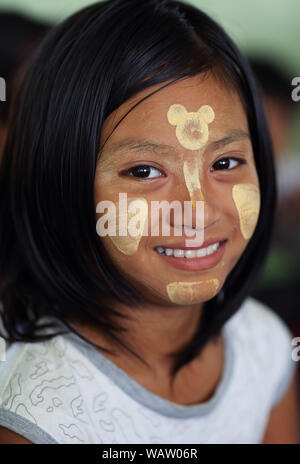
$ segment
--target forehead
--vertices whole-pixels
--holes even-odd
[[[108,147],[123,138],[146,137],[152,136],[157,142],[173,144],[175,147],[179,143],[176,138],[174,129],[168,121],[167,114],[169,107],[174,104],[182,104],[188,112],[197,112],[202,105],[209,105],[213,108],[215,115],[214,121],[209,126],[210,140],[216,140],[237,129],[241,129],[248,132],[248,124],[245,112],[237,92],[227,87],[210,74],[203,74],[179,81],[164,88],[138,104],[123,120],[113,132],[114,127],[119,121],[136,103],[157,89],[161,88],[165,84],[160,84],[147,89],[141,92],[136,96],[123,104],[107,118],[103,125],[100,144],[104,143],[109,135],[109,139],[104,145]]]

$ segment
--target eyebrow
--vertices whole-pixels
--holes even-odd
[[[248,139],[250,141],[250,134],[242,129],[235,129],[229,134],[221,139],[220,139],[216,141],[212,141],[209,145],[208,143],[208,148],[218,149],[223,147],[234,142],[239,141],[244,139]]]
[[[153,141],[146,139],[126,138],[116,144],[112,145],[108,149],[103,148],[103,152],[115,153],[121,151],[128,151],[138,152],[142,151],[151,153],[155,152],[160,155],[170,153],[179,153],[178,149],[172,146],[163,144],[159,144]],[[242,129],[236,129],[224,137],[216,141],[212,141],[207,145],[206,149],[211,149],[215,150],[232,143],[238,141],[245,139],[251,140],[248,133]]]

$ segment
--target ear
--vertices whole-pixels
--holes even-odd
[[[213,109],[208,105],[203,105],[198,111],[205,122],[208,124],[212,122],[214,120],[215,116]]]
[[[170,107],[167,114],[167,118],[170,124],[175,126],[179,124],[184,116],[187,112],[186,108],[183,105],[179,104],[174,104],[170,106]]]

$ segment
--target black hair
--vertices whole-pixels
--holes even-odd
[[[193,340],[173,357],[176,361],[173,374],[202,351],[207,342],[217,336],[225,322],[235,313],[252,290],[260,274],[270,244],[276,193],[273,158],[268,130],[251,69],[246,59],[220,26],[199,9],[179,1],[131,0],[110,0],[84,8],[57,26],[48,34],[27,74],[16,103],[17,110],[11,123],[0,172],[0,212],[1,216],[0,257],[2,286],[0,295],[3,305],[3,319],[8,341],[39,341],[51,337],[42,330],[51,327],[58,333],[59,326],[39,323],[42,316],[54,316],[65,323],[66,330],[76,330],[67,322],[70,315],[95,324],[120,345],[123,340],[114,333],[122,330],[115,320],[122,316],[106,302],[113,300],[143,311],[143,297],[112,264],[96,232],[96,220],[94,204],[94,178],[98,159],[101,129],[105,118],[131,97],[156,84],[162,84],[162,88],[170,83],[210,70],[215,72],[239,92],[246,111],[260,185],[261,207],[256,229],[239,261],[228,276],[222,290],[213,298],[204,304],[201,322]]]
[[[18,81],[22,79],[22,75],[30,61],[32,55],[46,34],[50,29],[50,24],[28,17],[23,14],[10,11],[2,11],[0,14],[0,74],[1,78],[5,79],[7,96],[5,104],[0,104],[0,123],[5,124],[8,119],[10,103],[12,100],[12,96],[18,83]]]

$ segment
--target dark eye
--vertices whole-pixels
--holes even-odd
[[[240,164],[244,164],[247,162],[243,159],[231,157],[227,157],[229,158],[223,158],[219,160],[212,166],[211,170],[230,170],[235,168]]]
[[[139,165],[129,169],[123,174],[128,174],[131,176],[139,178],[148,178],[146,179],[161,177],[162,175],[161,171],[158,169],[152,166],[146,165]]]

